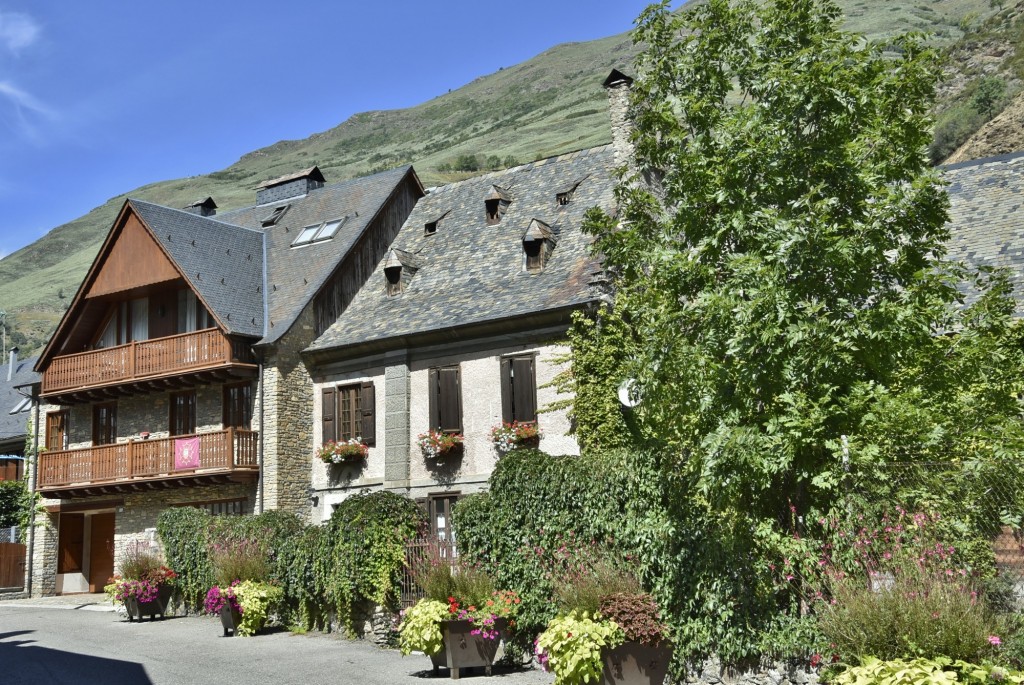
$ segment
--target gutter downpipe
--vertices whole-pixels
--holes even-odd
[[[34,556],[34,532],[36,523],[35,498],[37,478],[37,473],[39,465],[39,428],[40,404],[37,391],[33,387],[32,395],[34,413],[33,428],[33,442],[32,451],[33,459],[30,472],[29,493],[31,505],[33,510],[28,529],[28,539],[26,569],[27,576],[25,583],[27,595],[31,599],[33,590]]]
[[[258,423],[259,427],[258,448],[258,492],[257,513],[263,513],[265,497],[264,447],[265,443],[265,424],[264,420],[265,412],[265,348],[261,348],[258,353],[259,359],[258,373],[259,379],[259,412]],[[267,236],[264,230],[262,244],[262,278],[263,312],[263,340],[268,336],[269,311]]]

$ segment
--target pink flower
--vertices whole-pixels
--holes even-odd
[[[988,635],[988,641],[991,645],[996,646],[1001,646],[1002,642],[1000,637],[996,635]]]

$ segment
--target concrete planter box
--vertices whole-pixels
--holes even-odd
[[[241,613],[230,607],[227,603],[220,609],[220,618],[225,637],[237,635],[237,629],[241,619]]]
[[[148,616],[151,622],[157,614],[163,619],[165,616],[174,589],[168,585],[163,584],[158,587],[158,594],[155,600],[147,602],[140,602],[134,597],[130,597],[125,600],[125,606],[128,616],[129,622],[136,620],[141,622],[143,618]]]
[[[601,682],[606,685],[662,685],[673,655],[673,647],[667,643],[654,647],[635,642],[626,642],[615,648],[604,652],[604,668]]]
[[[435,675],[443,665],[450,669],[452,679],[459,679],[461,669],[483,667],[487,676],[491,676],[491,668],[494,662],[500,655],[499,648],[504,640],[508,639],[508,627],[506,618],[498,618],[495,622],[495,628],[499,633],[498,639],[487,639],[480,635],[471,635],[474,624],[466,620],[441,621],[441,627],[445,648],[442,652],[431,656]]]

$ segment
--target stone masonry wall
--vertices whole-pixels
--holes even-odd
[[[151,439],[164,438],[170,436],[170,393],[161,393],[123,398],[117,401],[117,441],[122,442],[140,438],[142,432],[149,432]],[[223,427],[223,384],[196,387],[196,416],[198,433],[220,431]],[[92,446],[92,429],[93,405],[76,405],[70,408],[68,424],[69,449]]]
[[[313,382],[299,354],[314,340],[313,310],[309,308],[297,320],[288,334],[268,352],[265,363],[263,395],[264,399],[264,457],[262,478],[264,490],[261,496],[264,509],[282,509],[307,518],[310,514],[309,497],[313,449]]]

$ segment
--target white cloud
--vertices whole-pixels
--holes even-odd
[[[4,96],[10,101],[19,109],[29,110],[42,115],[48,118],[56,118],[56,114],[49,108],[29,93],[19,88],[8,81],[0,81],[0,96]]]
[[[16,12],[8,12],[0,11],[0,44],[9,51],[16,54],[25,48],[30,46],[38,39],[40,32],[39,25],[28,15]]]

